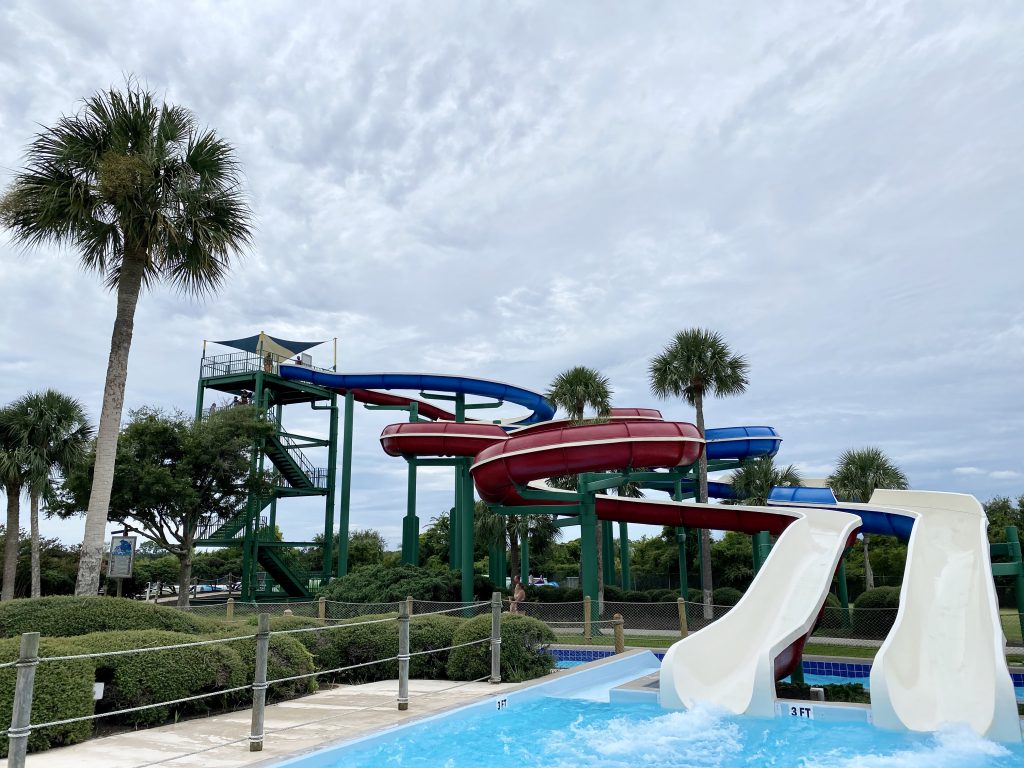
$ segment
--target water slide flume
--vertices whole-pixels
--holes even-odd
[[[811,503],[816,497],[822,508],[860,515],[867,533],[892,533],[909,540],[905,573],[897,616],[872,665],[870,684],[873,721],[878,727],[928,732],[950,723],[967,723],[977,734],[999,741],[1021,741],[1021,732],[1012,680],[1006,663],[1005,645],[991,569],[986,515],[973,495],[935,492],[877,490],[868,504],[836,503],[828,489],[793,494],[784,488],[772,497],[788,504]]]

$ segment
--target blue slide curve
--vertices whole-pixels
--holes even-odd
[[[494,381],[465,377],[431,374],[397,373],[341,374],[295,365],[280,365],[279,372],[282,377],[289,380],[302,381],[330,389],[346,389],[433,391],[478,396],[508,402],[525,407],[531,411],[530,415],[514,422],[519,426],[552,420],[556,409],[541,395],[526,389]]]
[[[774,487],[771,492],[768,501],[769,505],[803,505],[821,508],[830,508],[860,516],[862,520],[861,532],[869,534],[893,535],[904,541],[909,540],[915,517],[854,507],[847,507],[838,502],[831,488],[799,487]]]

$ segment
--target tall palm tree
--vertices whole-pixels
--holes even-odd
[[[835,469],[826,481],[840,501],[867,503],[876,488],[901,490],[909,488],[909,482],[905,473],[878,447],[867,447],[860,449],[848,449],[840,455]],[[862,533],[865,580],[866,589],[874,588],[873,572],[870,564],[868,535]]]
[[[38,134],[27,149],[25,166],[0,201],[0,221],[24,247],[51,244],[78,248],[83,268],[97,272],[116,295],[116,308],[97,441],[95,475],[85,527],[76,591],[80,595],[97,594],[136,305],[143,288],[164,281],[185,293],[202,296],[216,289],[227,275],[232,260],[251,243],[251,213],[241,188],[241,170],[233,148],[210,129],[201,128],[189,109],[163,103],[129,79],[124,90],[102,91],[85,100],[81,109]]]
[[[695,408],[697,427],[702,437],[705,433],[704,412],[704,400],[707,395],[722,397],[741,394],[747,389],[749,364],[744,357],[733,353],[724,339],[719,333],[705,329],[694,328],[678,332],[661,353],[652,359],[649,368],[651,390],[658,398],[680,397]],[[712,601],[711,539],[709,530],[703,529],[701,536],[701,572],[706,617],[710,618]],[[708,497],[706,452],[702,450],[699,461],[697,503],[707,503]]]
[[[10,436],[0,431],[0,483],[7,498],[7,506],[2,587],[0,587],[0,600],[6,601],[14,599],[19,546],[20,524],[20,497],[26,483],[26,463],[24,453]],[[10,409],[10,405],[0,410],[0,419],[5,419]]]
[[[594,421],[606,420],[610,412],[612,392],[608,378],[595,369],[583,366],[576,366],[558,374],[552,382],[545,397],[550,403],[563,410],[574,425],[579,425],[587,422],[584,416],[589,407],[595,414]],[[601,523],[595,529],[597,564],[598,595],[599,611],[604,602],[603,553]],[[577,486],[575,477],[552,478],[552,486],[575,490]]]
[[[783,487],[801,486],[803,482],[801,475],[794,465],[782,467],[776,465],[772,456],[762,456],[747,462],[739,469],[731,474],[730,481],[735,497],[730,503],[761,506],[766,505],[773,487]]]
[[[79,401],[52,388],[42,392],[26,394],[0,413],[0,434],[18,448],[24,461],[25,478],[30,500],[31,569],[31,597],[40,597],[39,531],[38,527],[40,500],[52,492],[52,482],[55,475],[66,475],[85,460],[93,430]]]
[[[561,536],[561,529],[556,526],[552,515],[500,515],[492,511],[485,502],[479,501],[476,505],[474,517],[474,533],[476,540],[489,545],[494,544],[506,548],[509,552],[509,562],[510,576],[522,578],[528,575],[521,573],[520,552],[520,542],[528,536],[532,548],[543,550]]]

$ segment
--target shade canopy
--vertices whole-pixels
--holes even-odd
[[[276,338],[262,332],[253,336],[231,340],[215,341],[215,343],[251,353],[264,354],[268,352],[283,358],[297,355],[324,342],[320,341],[304,342]]]

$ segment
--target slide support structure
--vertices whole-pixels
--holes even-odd
[[[351,501],[351,481],[354,405],[354,395],[350,389],[345,395],[344,416],[344,423],[342,439],[342,472],[339,507],[339,540],[337,570],[337,577],[346,576],[348,570],[349,538],[350,505]]]
[[[598,577],[596,544],[597,528],[596,506],[593,493],[582,493],[580,500],[581,552],[581,580],[584,596],[590,598],[592,602],[598,601]],[[585,481],[586,475],[580,475],[581,486]]]
[[[994,544],[990,545],[991,556],[1007,557],[1009,562],[992,563],[993,576],[1014,576],[1014,588],[1018,617],[1022,633],[1024,633],[1024,562],[1018,530],[1016,526],[1009,526],[1005,529],[1006,541],[1002,544]]]
[[[419,519],[416,513],[417,481],[417,460],[411,457],[408,461],[408,482],[407,511],[403,521],[402,562],[406,564],[417,565],[419,561]]]
[[[628,528],[628,523],[619,521],[620,566],[621,572],[621,587],[624,591],[628,591],[632,589],[631,575],[630,570],[630,558]]]
[[[753,568],[755,575],[757,574],[770,553],[771,547],[771,540],[769,531],[762,531],[752,535],[753,564]]]
[[[837,588],[840,605],[843,611],[842,618],[842,627],[849,627],[851,623],[848,587],[846,568],[846,557],[849,550],[845,550],[841,559],[837,572]]]
[[[609,520],[601,520],[601,527],[602,553],[602,565],[604,584],[612,586],[615,582],[615,553],[613,523]]]
[[[686,546],[687,533],[685,527],[676,527],[676,536],[678,556],[678,564],[680,576],[680,585],[679,589],[680,597],[685,600],[688,599],[687,555]]]

